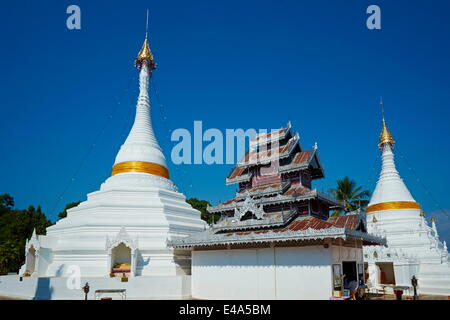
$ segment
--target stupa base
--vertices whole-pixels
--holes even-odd
[[[191,296],[191,276],[187,275],[180,276],[144,276],[130,277],[127,282],[121,282],[121,278],[99,277],[81,277],[80,286],[83,287],[88,281],[90,289],[88,295],[88,300],[100,299],[103,297],[109,297],[113,299],[141,300],[162,299],[189,299]],[[0,296],[15,298],[34,300],[85,300],[85,294],[81,288],[70,289],[74,280],[66,277],[23,277],[21,282],[18,275],[0,276]],[[103,293],[96,295],[95,290],[103,290],[113,289],[126,289],[124,297],[118,293]]]

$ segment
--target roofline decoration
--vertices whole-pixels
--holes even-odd
[[[105,248],[109,254],[110,253],[111,253],[113,249],[122,243],[126,246],[133,252],[138,248],[138,238],[132,239],[130,235],[127,232],[124,226],[122,226],[120,230],[116,236],[115,239],[112,240],[111,241],[107,235],[106,240]]]
[[[266,199],[265,205],[270,204],[279,204],[289,202],[302,201],[311,199],[318,198],[327,202],[332,205],[339,207],[344,207],[343,203],[335,199],[330,195],[317,191],[317,189],[313,189],[310,193],[297,196],[293,195],[293,196],[278,195],[274,197]],[[229,204],[225,205],[221,204],[212,207],[208,206],[206,210],[210,213],[217,213],[225,211],[230,211],[235,209],[235,207],[240,207],[239,202],[238,203],[234,201]]]
[[[270,132],[271,136],[268,139],[267,136],[270,133],[265,133],[266,137],[266,138],[259,140],[258,137],[262,135],[260,134],[255,136],[250,142],[250,148],[253,148],[260,145],[270,143],[274,141],[284,139],[291,130],[292,124],[291,126],[291,121],[288,121],[287,126],[273,131],[273,132]],[[273,137],[272,133],[278,131],[282,131],[283,132]]]
[[[248,230],[266,228],[283,227],[294,218],[297,214],[296,210],[293,209],[284,214],[279,218],[266,217],[263,219],[258,220],[252,219],[241,221],[239,221],[239,224],[223,225],[218,224],[227,219],[232,223],[237,223],[236,219],[232,218],[222,218],[214,224],[213,224],[211,228],[214,232],[218,232]]]
[[[249,167],[262,164],[266,164],[271,162],[274,160],[282,159],[285,158],[290,155],[292,151],[298,144],[299,140],[299,136],[298,132],[290,139],[293,139],[291,144],[289,148],[284,152],[280,154],[279,152],[275,152],[272,156],[262,158],[258,156],[255,160],[249,160],[244,162],[245,156],[243,160],[239,161],[236,165],[236,167]],[[250,154],[250,152],[247,153]]]
[[[320,174],[314,175],[313,174],[313,178],[321,178],[325,177],[325,171],[320,159],[318,151],[317,142],[311,150],[300,151],[305,152],[311,151],[308,160],[304,162],[299,164],[294,163],[286,164],[288,165],[279,166],[279,173],[287,173],[299,170],[307,169],[311,164],[315,156],[318,166],[316,170],[320,170]],[[227,185],[243,182],[249,181],[252,177],[252,173],[250,172],[245,173],[231,179],[227,177],[229,177],[237,167],[232,168],[225,180]],[[249,164],[249,168],[251,167]]]
[[[36,251],[36,252],[40,250],[41,245],[37,234],[36,233],[36,229],[33,229],[33,232],[31,237],[29,238],[31,239],[26,239],[25,249],[25,253],[26,255],[29,250],[29,249],[33,247]]]
[[[264,210],[262,209],[262,205],[257,205],[253,198],[251,197],[249,193],[247,193],[246,197],[241,207],[242,208],[235,207],[234,212],[234,218],[240,220],[241,220],[244,215],[249,212],[250,212],[255,215],[256,219],[263,219],[263,215],[265,214]]]
[[[318,230],[311,228],[299,231],[295,231],[275,232],[271,230],[264,233],[256,233],[252,232],[244,235],[239,235],[211,234],[211,232],[205,232],[186,238],[179,239],[168,242],[168,245],[175,248],[181,248],[204,247],[219,245],[224,245],[273,242],[302,241],[332,239],[356,239],[379,245],[379,244],[386,245],[386,239],[359,231],[354,230],[350,230],[343,228],[332,227]]]
[[[236,192],[236,199],[242,199],[247,197],[247,195],[251,195],[254,197],[260,197],[266,195],[277,194],[280,192],[282,193],[286,191],[291,185],[291,181],[287,180],[281,182],[280,186],[272,187],[268,187],[264,189],[258,190],[251,192],[250,191]],[[263,187],[265,185],[256,187],[257,188]],[[269,185],[266,186],[270,186],[270,183]]]
[[[243,182],[249,181],[251,179],[252,175],[249,171],[248,173],[240,175],[232,179],[228,179],[230,178],[226,177],[226,185],[228,185]],[[231,172],[235,169],[233,168]]]

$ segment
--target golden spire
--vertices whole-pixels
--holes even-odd
[[[148,9],[147,11],[147,16],[146,35],[145,40],[139,53],[135,61],[135,64],[136,68],[141,69],[144,62],[147,62],[147,66],[152,70],[156,69],[156,64],[154,60],[153,56],[149,47],[148,38]]]
[[[437,219],[433,216],[431,219],[432,222],[435,222],[436,220]]]
[[[423,217],[425,215],[423,211],[421,209],[420,216]]]
[[[384,144],[390,144],[391,146],[395,144],[395,142],[392,135],[389,131],[386,125],[384,118],[383,117],[382,124],[382,129],[379,140],[379,145],[380,149]]]
[[[395,143],[395,142],[391,134],[387,128],[386,123],[384,117],[384,104],[381,96],[380,98],[380,102],[382,113],[382,129],[379,140],[379,148],[381,149],[384,144],[390,144],[392,147]]]

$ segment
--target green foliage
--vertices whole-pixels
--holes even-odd
[[[37,234],[45,234],[46,228],[52,224],[41,210],[40,205],[36,209],[33,205],[24,210],[19,210],[13,209],[14,204],[14,200],[9,194],[0,195],[0,274],[5,274],[9,272],[17,272],[20,267],[23,263],[25,258],[25,240],[30,238],[34,229],[36,229]]]
[[[0,216],[4,213],[8,212],[10,210],[14,207],[14,199],[8,194],[3,194],[1,195],[0,196]]]
[[[218,214],[212,214],[207,211],[207,206],[211,204],[208,201],[196,199],[197,198],[191,198],[185,201],[190,204],[193,208],[199,210],[201,213],[201,219],[205,221],[209,224],[215,223],[216,221],[220,219],[220,215]]]
[[[354,211],[358,209],[364,210],[367,206],[369,202],[368,197],[369,199],[370,193],[368,190],[362,190],[362,186],[356,186],[356,181],[349,179],[347,176],[337,181],[337,188],[328,190],[339,200],[345,203],[345,210],[340,209],[336,209],[333,214],[333,216],[339,216],[343,211],[348,212]]]
[[[79,206],[77,205],[81,202],[79,201],[75,202],[71,202],[66,205],[64,210],[58,214],[59,219],[65,218],[67,215],[67,210],[74,207]]]

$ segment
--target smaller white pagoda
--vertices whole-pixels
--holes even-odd
[[[367,208],[366,213],[367,226],[368,232],[386,238],[388,246],[364,246],[364,258],[367,267],[366,271],[369,278],[368,283],[372,288],[379,289],[386,285],[411,287],[411,280],[414,275],[418,280],[418,293],[427,294],[450,295],[450,267],[446,242],[440,242],[434,218],[430,227],[419,204],[414,199],[396,169],[393,150],[395,143],[383,117],[379,146],[382,153],[382,168],[377,184]],[[412,288],[406,290],[407,295],[413,294]]]

